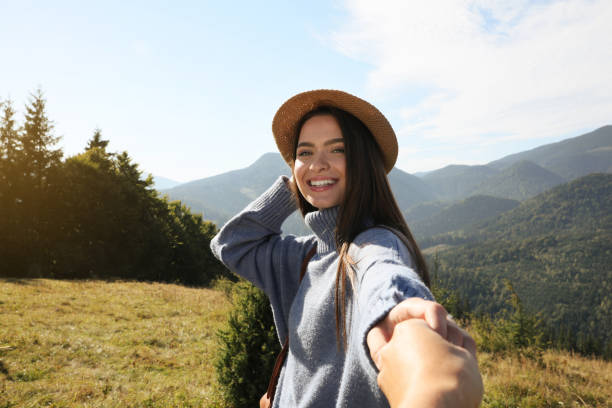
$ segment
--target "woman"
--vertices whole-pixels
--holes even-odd
[[[391,337],[396,324],[409,318],[422,318],[442,335],[460,346],[470,339],[448,322],[443,308],[432,301],[426,264],[404,220],[391,192],[386,175],[394,166],[398,149],[394,132],[386,118],[371,104],[348,93],[332,90],[316,90],[295,95],[280,107],[273,120],[273,132],[280,153],[292,169],[292,178],[280,177],[269,189],[226,224],[211,243],[212,250],[224,264],[265,291],[271,302],[277,331],[282,344],[289,337],[289,350],[278,381],[273,407],[354,407],[381,407],[389,405],[377,383],[377,369],[373,359]],[[281,224],[297,207],[314,234],[306,237],[281,236]],[[300,264],[307,262],[306,273],[300,282]]]

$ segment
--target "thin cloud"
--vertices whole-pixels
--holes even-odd
[[[572,0],[541,2],[486,0],[431,2],[350,0],[345,3],[349,17],[345,24],[331,36],[335,48],[349,57],[366,62],[374,67],[368,77],[368,87],[373,94],[383,95],[393,89],[415,86],[430,88],[430,96],[400,110],[399,135],[416,133],[426,140],[475,142],[479,140],[490,142],[492,138],[517,139],[548,138],[591,127],[595,128],[612,122],[612,25],[612,3],[608,0]]]

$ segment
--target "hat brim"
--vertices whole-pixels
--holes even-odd
[[[396,162],[398,151],[398,146],[395,132],[386,118],[378,109],[366,101],[343,91],[322,89],[304,92],[296,95],[287,100],[277,111],[272,122],[272,129],[277,146],[284,160],[291,166],[293,165],[293,151],[297,125],[305,114],[321,106],[330,106],[338,108],[350,113],[362,121],[372,134],[382,153],[386,173],[390,172]]]

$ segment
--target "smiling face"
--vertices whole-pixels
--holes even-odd
[[[295,161],[293,170],[295,181],[304,198],[313,206],[319,209],[334,207],[342,203],[346,189],[346,161],[343,136],[340,128],[335,118],[330,115],[317,115],[305,121],[299,134]]]

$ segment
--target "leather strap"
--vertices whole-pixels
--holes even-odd
[[[271,408],[274,397],[278,380],[282,366],[286,358],[288,351],[289,336],[287,336],[281,351],[278,355],[276,359],[274,367],[269,384],[266,395],[269,399]],[[306,271],[309,262],[316,252],[316,244],[307,254],[303,260],[301,267],[299,281],[301,283]]]

